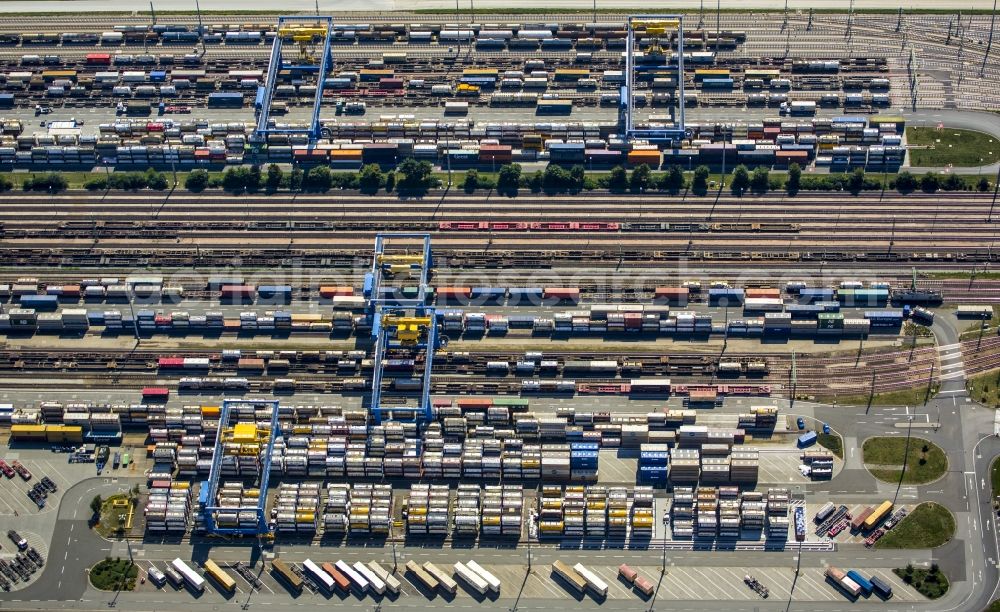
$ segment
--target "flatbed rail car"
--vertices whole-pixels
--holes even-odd
[[[572,568],[561,561],[558,560],[552,563],[552,571],[582,595],[586,590],[588,585],[587,581]]]
[[[274,559],[271,564],[273,572],[282,579],[286,586],[295,593],[300,593],[302,590],[303,582],[301,578],[293,572],[284,562],[279,559]]]
[[[446,592],[452,595],[456,594],[458,586],[456,581],[448,574],[430,562],[425,562],[423,565],[424,570],[432,576],[437,581],[440,588]]]
[[[223,590],[229,593],[235,592],[236,588],[236,581],[225,571],[220,567],[211,559],[207,559],[203,565],[206,575],[213,579]]]
[[[199,593],[204,591],[205,579],[192,569],[189,565],[179,558],[175,558],[171,563],[171,567],[181,576],[189,588]]]
[[[438,581],[415,561],[411,560],[405,566],[406,571],[410,573],[418,579],[421,584],[430,591],[436,591],[439,585]]]
[[[320,568],[316,563],[307,558],[303,563],[303,567],[316,584],[322,588],[326,593],[332,593],[335,589],[336,584],[331,576]]]

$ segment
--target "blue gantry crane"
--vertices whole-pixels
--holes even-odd
[[[325,82],[334,67],[331,46],[333,32],[333,17],[327,16],[292,15],[279,17],[264,84],[258,87],[255,103],[257,124],[251,138],[254,145],[266,143],[268,134],[307,134],[312,144],[322,135],[319,117]],[[310,125],[306,127],[273,127],[269,124],[271,107],[278,82],[278,74],[285,70],[294,75],[315,74],[316,88]],[[286,41],[298,45],[298,52],[294,59],[284,59],[283,50]],[[322,50],[316,53],[316,47]]]
[[[432,263],[430,234],[417,233],[377,234],[371,270],[365,276],[363,293],[368,302],[368,314],[372,322],[372,338],[374,342],[374,367],[369,411],[375,423],[380,423],[386,413],[391,413],[393,419],[423,422],[431,420],[430,387],[434,352],[440,345],[434,308],[427,304],[429,275]],[[383,402],[382,384],[387,365],[386,354],[391,349],[404,349],[414,356],[423,351],[420,393],[416,406],[403,403]],[[388,241],[420,239],[419,253],[406,252],[392,253]],[[390,286],[388,281],[403,278],[411,285],[406,288],[395,285]]]
[[[686,137],[684,81],[684,15],[629,15],[627,21],[625,84],[620,87],[618,122],[619,132],[622,138],[628,141],[640,139],[655,143],[675,143]],[[638,129],[634,126],[633,113],[635,107],[634,96],[634,76],[637,71],[646,71],[665,68],[671,65],[671,53],[670,44],[664,50],[657,41],[659,36],[669,37],[673,31],[677,31],[677,59],[676,70],[678,110],[674,117],[674,126],[665,127]],[[645,30],[646,36],[654,42],[645,50],[651,58],[662,57],[662,62],[656,66],[636,66],[636,55],[635,29],[640,27]]]
[[[208,480],[202,483],[202,489],[199,497],[205,532],[210,535],[258,536],[269,533],[270,529],[265,509],[268,490],[272,455],[275,439],[279,431],[279,402],[275,400],[253,399],[225,399],[220,410],[219,423],[212,463]],[[227,452],[248,456],[255,456],[259,464],[252,486],[258,489],[260,493],[257,505],[237,508],[219,506],[216,501],[222,474],[222,461]],[[269,409],[270,419],[269,426],[265,427],[253,421],[231,423],[232,412],[241,408],[250,408],[254,412],[261,409]],[[237,522],[219,525],[218,513],[236,513]],[[252,512],[255,520],[252,524],[243,518]],[[234,479],[251,480],[246,477],[239,476]]]

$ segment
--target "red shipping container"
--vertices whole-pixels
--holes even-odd
[[[81,289],[80,285],[63,285],[62,290],[62,296],[69,297],[79,297],[81,293]]]
[[[102,53],[92,53],[86,55],[86,63],[92,65],[111,65],[111,55]]]
[[[165,399],[169,394],[169,389],[165,387],[144,387],[142,390],[142,396],[145,398],[161,398]]]
[[[441,398],[437,399],[432,399],[432,406],[437,407],[450,407],[452,404],[452,400],[447,398]]]
[[[223,297],[237,296],[252,297],[255,293],[255,287],[252,285],[223,285],[221,288],[221,293]]]
[[[162,357],[158,359],[158,367],[163,368],[179,367],[183,367],[184,363],[184,359],[179,357]]]
[[[781,298],[781,291],[776,288],[745,288],[745,298]]]

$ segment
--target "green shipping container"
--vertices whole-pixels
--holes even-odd
[[[819,313],[818,318],[818,328],[823,329],[834,329],[843,327],[843,321],[844,317],[842,313]]]

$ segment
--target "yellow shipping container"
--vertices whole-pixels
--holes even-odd
[[[305,323],[322,322],[323,314],[313,313],[292,313],[291,317],[292,323]]]
[[[220,416],[220,406],[201,406],[201,414],[203,418],[216,418]]]
[[[11,439],[17,441],[46,441],[46,426],[42,425],[11,425]]]
[[[46,438],[48,442],[82,442],[83,432],[83,428],[80,426],[56,425],[49,425],[44,427],[46,428]]]

